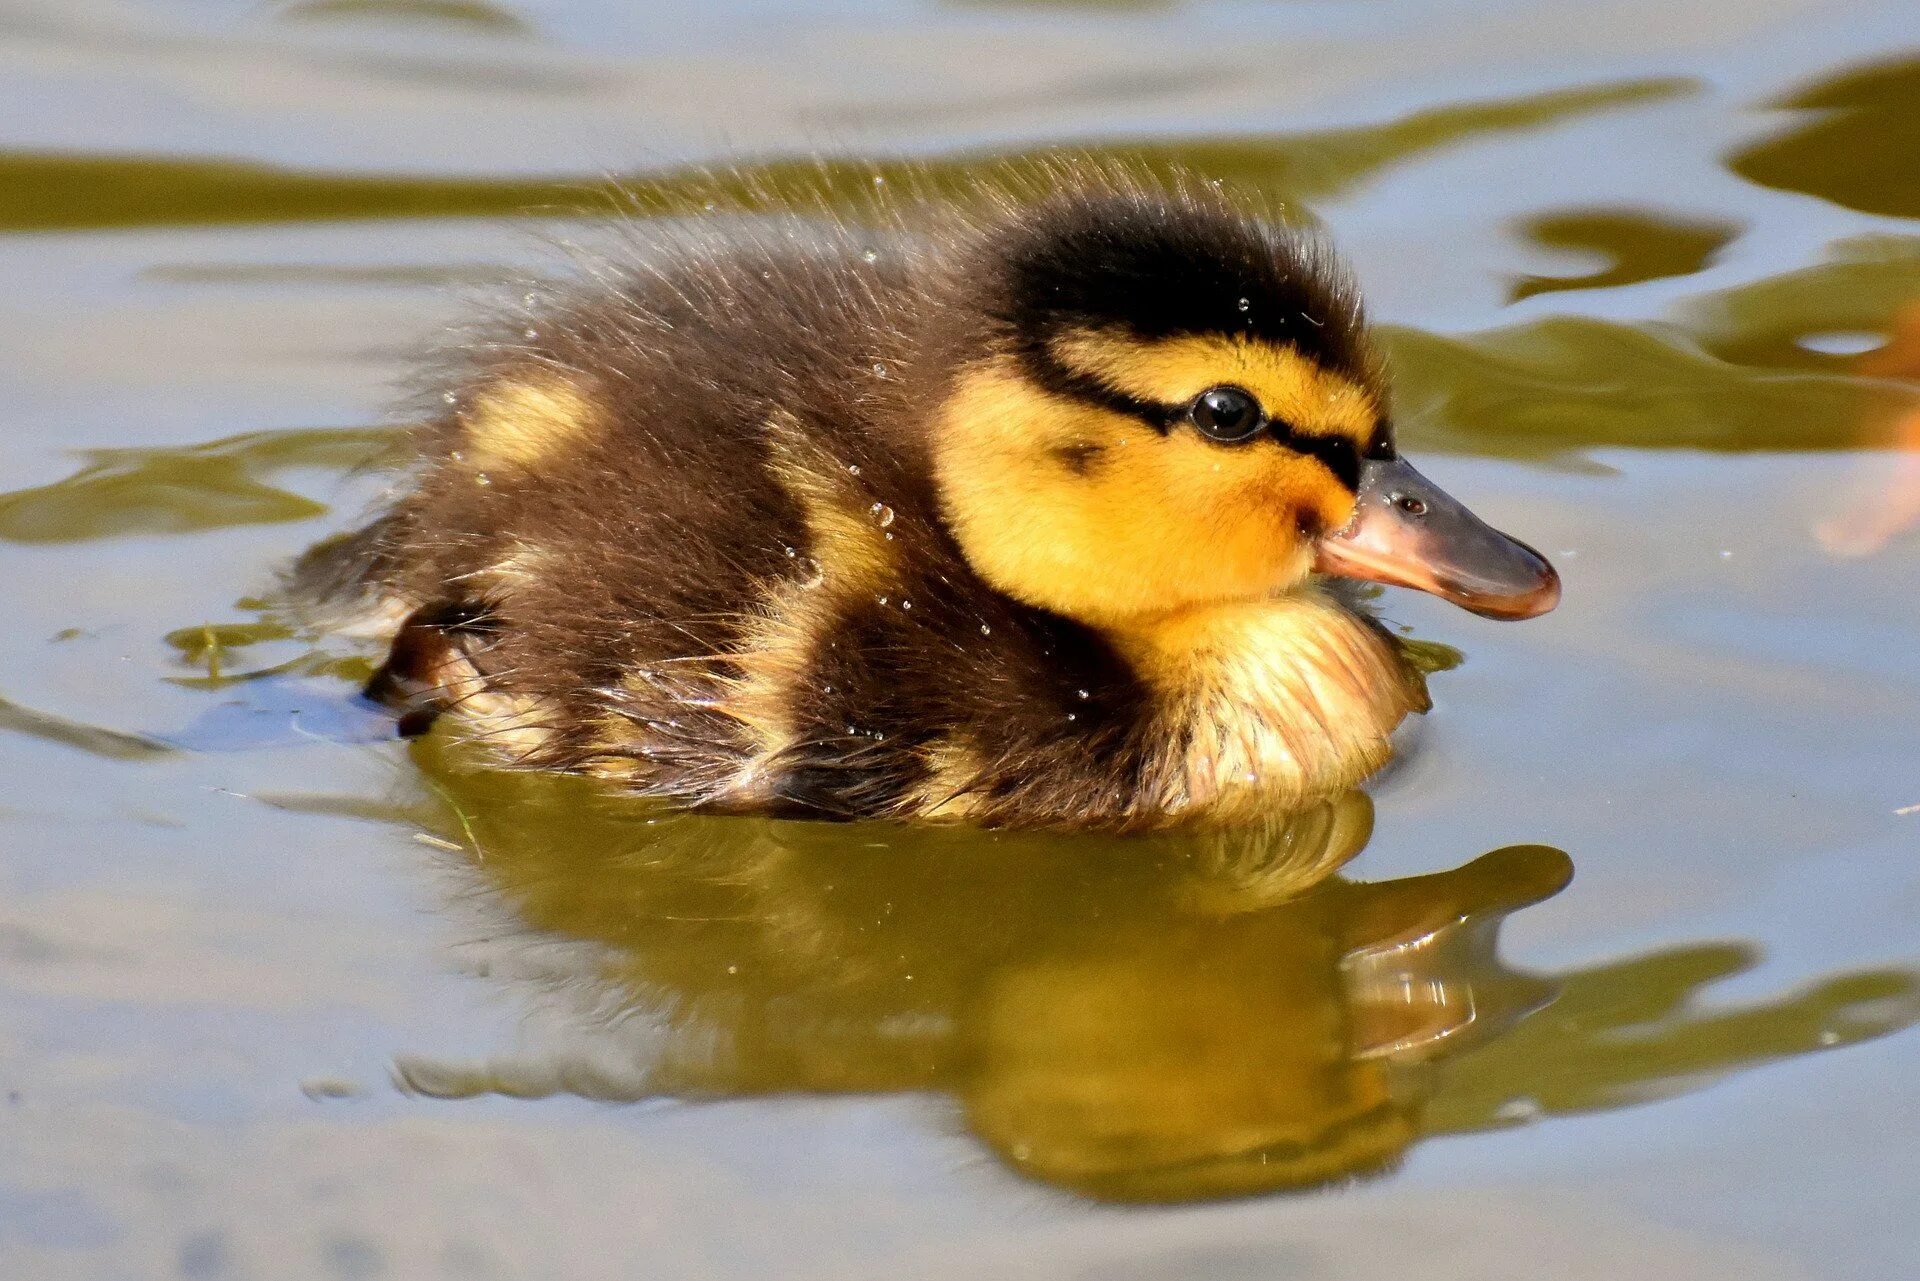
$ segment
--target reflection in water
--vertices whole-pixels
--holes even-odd
[[[24,707],[0,696],[0,732],[25,735],[41,741],[115,760],[142,761],[166,755],[175,750],[173,746],[159,739],[89,725],[50,713]]]
[[[0,494],[0,540],[28,543],[66,542],[131,534],[172,534],[234,525],[305,520],[328,511],[323,504],[267,483],[265,478],[287,470],[314,467],[344,470],[377,463],[395,444],[395,433],[371,427],[249,433],[203,444],[174,447],[96,449],[83,451],[84,465],[73,475],[43,486]]]
[[[1721,219],[1689,218],[1632,209],[1582,209],[1543,214],[1524,220],[1519,229],[1537,244],[1553,249],[1596,252],[1610,261],[1604,267],[1576,276],[1522,276],[1513,282],[1508,295],[1510,302],[1548,292],[1616,287],[1657,279],[1688,275],[1704,269],[1738,233],[1738,225]]]
[[[523,278],[526,273],[500,264],[471,264],[367,265],[315,263],[208,263],[160,264],[141,271],[141,279],[172,284],[261,286],[270,288],[310,286],[421,287],[450,290],[456,287],[498,287],[503,280]]]
[[[1900,394],[1845,376],[1808,373],[1758,373],[1707,354],[1675,326],[1655,323],[1621,324],[1584,316],[1554,315],[1524,324],[1459,336],[1400,327],[1382,327],[1388,357],[1396,372],[1396,416],[1407,423],[1407,448],[1522,458],[1570,458],[1597,449],[1689,449],[1718,451],[1833,450],[1855,445],[1862,408],[1902,401]]]
[[[1769,370],[1817,372],[1834,375],[1885,377],[1890,374],[1860,366],[1835,337],[1856,336],[1877,347],[1912,300],[1920,296],[1920,237],[1877,234],[1842,239],[1829,247],[1824,261],[1690,300],[1683,311],[1686,328],[1702,349],[1723,362]],[[1842,439],[1848,444],[1857,437],[1857,413]]]
[[[1856,365],[1832,340],[1885,333],[1920,288],[1920,238],[1876,234],[1839,241],[1822,263],[1690,299],[1673,321],[1624,324],[1591,317],[1559,315],[1463,336],[1389,326],[1384,334],[1396,375],[1396,407],[1411,447],[1522,457],[1563,457],[1599,448],[1688,449],[1727,451],[1851,449],[1860,445],[1862,420],[1883,425],[1913,407],[1912,390]]]
[[[404,1087],[431,1096],[717,1097],[807,1091],[929,1091],[954,1096],[970,1130],[1022,1174],[1103,1199],[1176,1201],[1297,1188],[1384,1170],[1420,1137],[1672,1094],[1761,1059],[1879,1035],[1920,1018],[1920,993],[1905,974],[1859,974],[1759,1007],[1707,1014],[1688,1006],[1696,988],[1751,961],[1736,947],[1685,948],[1553,979],[1512,971],[1496,958],[1496,932],[1505,915],[1558,893],[1572,872],[1565,854],[1539,845],[1499,849],[1452,871],[1370,885],[1332,875],[1367,842],[1372,804],[1358,792],[1261,833],[1109,838],[659,816],[575,779],[469,772],[431,738],[416,746],[447,807],[433,821],[447,843],[472,855],[449,867],[448,904],[471,915],[467,963],[533,1003],[526,1052],[469,1064],[403,1058],[396,1071]]]
[[[1749,181],[1784,190],[1804,192],[1865,212],[1920,218],[1920,61],[1918,57],[1858,69],[1813,85],[1779,105],[1815,115],[1782,134],[1746,148],[1728,159],[1729,168]]]
[[[799,203],[849,212],[871,205],[876,181],[938,197],[972,195],[1000,163],[1015,167],[1058,151],[1050,147],[1007,153],[958,153],[922,161],[841,158],[768,160],[718,172],[702,167],[633,175],[620,180],[618,197],[603,178],[467,178],[321,173],[229,161],[159,157],[103,157],[0,150],[0,231],[365,218],[589,214],[687,215],[712,203],[749,210]],[[1281,201],[1328,198],[1399,162],[1476,137],[1545,126],[1601,110],[1647,103],[1689,92],[1694,82],[1670,78],[1628,80],[1512,98],[1436,107],[1379,124],[1307,133],[1102,144],[1090,154],[1135,161],[1149,169],[1185,167]]]
[[[365,20],[523,36],[533,29],[509,8],[479,0],[292,0],[276,9],[273,16],[292,21]]]
[[[1869,422],[1865,443],[1888,445],[1898,452],[1893,461],[1876,465],[1864,478],[1856,496],[1840,514],[1816,527],[1816,534],[1830,552],[1847,557],[1875,554],[1893,540],[1920,525],[1920,403],[1919,399],[1886,428]],[[1889,340],[1858,358],[1857,371],[1864,376],[1920,383],[1920,303],[1910,303],[1893,324]]]

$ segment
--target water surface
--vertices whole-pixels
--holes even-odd
[[[0,346],[6,397],[0,514],[0,1272],[26,1277],[1586,1277],[1893,1278],[1916,1270],[1920,1155],[1902,1139],[1920,1096],[1920,732],[1920,535],[1897,532],[1919,397],[1920,208],[1914,189],[1920,46],[1901,0],[1193,3],[754,2],[665,14],[609,0],[4,1],[0,6]],[[565,781],[490,776],[436,742],[402,746],[348,697],[367,660],[350,641],[301,636],[256,607],[276,565],[375,502],[393,446],[393,383],[473,293],[552,267],[539,238],[591,236],[612,174],[648,182],[634,212],[664,218],[815,186],[838,198],[915,173],[934,187],[1065,141],[1255,187],[1330,229],[1355,262],[1391,350],[1405,445],[1438,480],[1560,563],[1567,603],[1537,624],[1495,625],[1402,593],[1381,600],[1390,623],[1436,645],[1435,705],[1383,780],[1255,841],[1071,840],[654,816]],[[751,185],[702,177],[719,160],[742,160]]]

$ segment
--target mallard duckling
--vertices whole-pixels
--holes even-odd
[[[408,733],[446,709],[513,763],[591,773],[691,808],[819,816],[956,819],[1001,826],[1124,829],[1252,819],[1348,788],[1388,760],[1392,730],[1426,695],[1393,640],[1330,584],[1331,575],[1419,587],[1492,617],[1532,617],[1557,602],[1558,578],[1539,554],[1478,521],[1398,456],[1381,369],[1349,277],[1315,237],[1256,215],[1208,184],[1061,166],[1043,197],[894,213],[885,229],[831,218],[715,219],[662,241],[467,348],[420,440],[420,472],[390,513],[348,546],[402,625],[371,693],[405,707]]]

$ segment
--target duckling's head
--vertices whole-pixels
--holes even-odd
[[[985,232],[965,285],[982,326],[968,337],[933,425],[935,468],[942,504],[969,562],[995,587],[1019,600],[1106,630],[1195,606],[1263,599],[1299,586],[1315,571],[1422,588],[1490,617],[1525,618],[1553,608],[1560,592],[1554,571],[1537,553],[1482,523],[1399,458],[1387,409],[1383,372],[1351,280],[1319,239],[1250,215],[1206,188],[1167,191],[1119,187],[1057,195]]]

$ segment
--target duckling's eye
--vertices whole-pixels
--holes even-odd
[[[1237,387],[1221,386],[1206,390],[1193,400],[1187,414],[1198,430],[1209,439],[1224,443],[1235,443],[1247,440],[1259,430],[1265,421],[1260,405],[1253,396]]]

